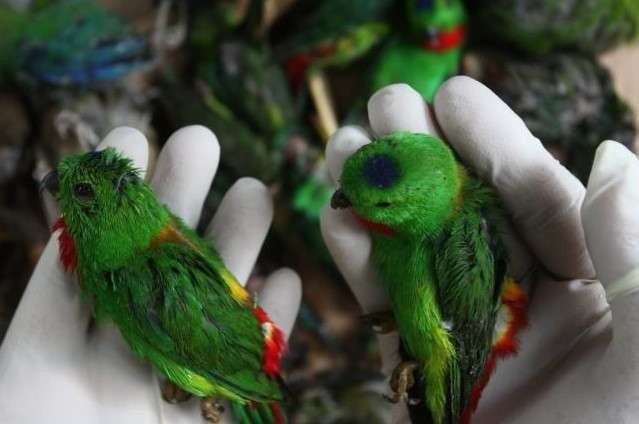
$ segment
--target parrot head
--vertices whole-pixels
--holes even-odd
[[[441,51],[458,47],[463,42],[464,38],[466,14],[462,0],[407,0],[408,18],[412,32],[417,36],[424,40],[424,47],[428,50]]]
[[[139,175],[139,171],[135,169],[130,159],[122,157],[112,147],[104,150],[65,157],[59,164],[57,169],[45,176],[41,183],[41,188],[49,191],[56,197],[63,216],[55,227],[62,229],[72,241],[81,263],[83,253],[90,255],[90,261],[98,265],[113,266],[132,255],[143,246],[147,246],[151,238],[166,222],[167,212],[159,203],[150,188]]]
[[[461,202],[460,189],[463,176],[463,168],[459,166],[451,149],[440,139],[428,135],[403,132],[399,132],[385,136],[361,148],[345,161],[339,187],[331,199],[331,207],[336,208],[351,208],[358,220],[373,230],[386,235],[398,234],[410,238],[436,238],[446,222]]]

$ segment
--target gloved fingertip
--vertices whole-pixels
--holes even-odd
[[[634,154],[622,145],[613,141],[605,141],[597,149],[585,196],[581,209],[582,222],[589,252],[598,275],[605,287],[639,266],[639,219],[636,212],[639,207],[639,162]]]
[[[419,93],[407,84],[392,84],[377,91],[370,99],[368,103],[368,112],[370,124],[374,132],[379,136],[399,131],[404,131],[434,135],[438,135],[438,129],[425,100]]]
[[[616,141],[608,140],[600,144],[596,151],[591,173],[588,182],[588,187],[593,188],[607,184],[612,179],[616,178],[621,174],[620,170],[636,160],[636,156],[624,146]]]
[[[289,337],[294,325],[298,312],[302,296],[302,284],[299,275],[293,270],[289,268],[282,268],[273,272],[268,278],[258,298],[261,305],[266,311],[275,324],[283,331],[287,338]]]
[[[370,138],[363,128],[356,126],[346,126],[337,130],[330,138],[327,144],[325,153],[330,175],[335,183],[339,180],[345,160],[362,146],[371,142]]]
[[[113,129],[106,135],[97,147],[96,150],[100,151],[110,147],[132,160],[135,167],[140,170],[141,177],[144,177],[147,169],[149,156],[149,146],[145,135],[140,131],[134,128],[125,126],[121,126]]]

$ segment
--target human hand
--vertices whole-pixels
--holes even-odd
[[[378,136],[401,130],[434,134],[447,140],[462,160],[484,180],[492,184],[499,193],[514,225],[505,232],[515,278],[528,287],[530,298],[528,313],[530,325],[520,334],[520,354],[500,362],[483,395],[473,423],[518,422],[624,422],[616,420],[591,420],[583,408],[568,412],[560,406],[566,395],[575,401],[581,399],[586,386],[577,386],[563,396],[549,389],[568,379],[575,363],[585,367],[596,365],[592,353],[608,343],[610,325],[625,327],[630,322],[626,319],[612,321],[602,285],[596,281],[581,220],[581,209],[586,191],[579,181],[557,162],[528,130],[522,120],[486,87],[468,77],[455,77],[440,88],[432,107],[407,85],[393,85],[380,90],[371,99],[368,106],[371,127]],[[370,257],[371,241],[368,232],[356,222],[349,212],[325,207],[321,221],[324,238],[335,261],[366,313],[387,310],[390,304],[377,279]],[[326,156],[332,176],[338,182],[344,160],[371,139],[362,129],[346,126],[334,134],[327,146]],[[379,335],[384,372],[388,375],[399,362],[397,334]],[[603,244],[608,258],[595,262],[603,283],[611,281],[602,271],[624,246],[611,241]],[[598,230],[597,240],[606,238],[610,222],[602,212],[590,223],[589,234]],[[394,422],[408,422],[406,407],[399,405],[393,410]],[[622,404],[611,399],[604,409],[600,404],[607,394],[603,391],[594,406],[610,412]],[[614,234],[634,237],[627,218]],[[625,266],[631,270],[639,261]],[[583,216],[588,217],[588,208],[587,204]],[[614,378],[607,379],[614,387]]]
[[[62,270],[58,258],[57,233],[52,236],[37,265],[0,349],[0,422],[9,424],[16,423],[196,423],[203,422],[197,399],[172,406],[162,400],[157,377],[150,365],[136,358],[113,325],[107,324],[92,328],[90,307],[82,300],[74,277]],[[216,171],[219,159],[219,146],[214,134],[202,126],[190,126],[177,131],[170,137],[159,156],[150,183],[159,199],[190,226],[197,225],[203,203]],[[273,212],[272,200],[266,187],[256,179],[242,178],[230,188],[205,233],[205,238],[210,239],[230,270],[241,283],[245,284],[254,265],[271,223]],[[259,295],[260,304],[286,335],[290,334],[302,296],[299,277],[292,270],[280,269],[269,276]],[[97,149],[113,147],[132,160],[145,173],[149,155],[147,141],[140,132],[131,128],[121,127],[109,133]],[[228,414],[224,414],[222,422],[230,422]]]

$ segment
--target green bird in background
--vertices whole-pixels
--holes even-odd
[[[562,0],[477,0],[467,2],[473,22],[473,28],[477,28],[477,38],[489,43],[515,49],[521,53],[543,57],[554,51],[579,51],[583,53],[600,53],[630,42],[636,42],[639,37],[639,2],[635,0]]]
[[[157,200],[149,186],[139,177],[130,160],[119,156],[112,148],[102,151],[66,157],[42,182],[42,186],[55,194],[63,215],[54,227],[61,230],[59,237],[61,259],[65,268],[76,272],[85,298],[92,301],[95,319],[113,321],[135,354],[148,361],[178,387],[191,394],[202,397],[202,414],[212,422],[218,421],[221,410],[215,399],[219,397],[231,400],[236,423],[284,423],[286,419],[282,410],[283,392],[280,376],[280,361],[286,345],[283,334],[227,269],[217,253]]]
[[[424,97],[430,101],[441,84],[448,78],[457,73],[461,56],[461,48],[465,38],[466,26],[465,28],[466,14],[462,0],[405,0],[406,11],[404,35],[390,41],[381,53],[373,75],[373,90],[377,90],[385,86],[396,83],[405,83],[410,85]]]
[[[459,162],[450,148],[438,138],[421,134],[398,132],[381,138],[363,147],[345,161],[340,186],[331,200],[332,208],[350,208],[360,223],[369,228],[373,243],[372,258],[392,306],[394,325],[400,333],[403,362],[396,368],[391,379],[392,401],[406,400],[414,423],[468,424],[498,358],[515,353],[517,348],[516,334],[525,324],[526,295],[509,275],[509,263],[502,239],[502,230],[506,219],[497,195]],[[389,313],[379,312],[368,318],[385,324],[389,329]]]
[[[290,27],[286,32],[288,36],[278,45],[277,49],[284,60],[284,66],[290,80],[297,86],[301,85],[308,73],[328,67],[344,67],[369,53],[389,32],[389,26],[386,21],[393,8],[393,0],[325,0],[320,2],[300,2],[300,7],[313,6],[308,12],[300,15],[298,19],[291,22]]]

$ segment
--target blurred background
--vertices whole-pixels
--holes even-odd
[[[639,111],[639,48],[632,46],[639,30],[639,0],[502,0],[480,1],[442,0],[142,0],[138,1],[0,0],[0,341],[3,336],[33,268],[50,234],[36,184],[66,154],[91,150],[111,128],[126,124],[143,130],[155,152],[175,129],[188,124],[204,124],[216,133],[222,148],[222,162],[206,203],[201,225],[208,223],[223,193],[240,176],[254,176],[269,185],[276,200],[275,222],[250,284],[256,287],[267,272],[284,265],[297,269],[304,283],[303,303],[285,364],[287,379],[296,396],[292,408],[294,423],[380,423],[388,421],[390,406],[379,398],[384,388],[374,336],[360,321],[360,308],[332,263],[319,234],[318,215],[333,191],[323,159],[324,143],[340,124],[366,125],[366,100],[375,90],[390,83],[407,82],[430,100],[445,78],[465,73],[487,84],[514,109],[554,155],[585,183],[597,144],[606,139],[615,139],[632,149],[636,138],[634,109]]]

